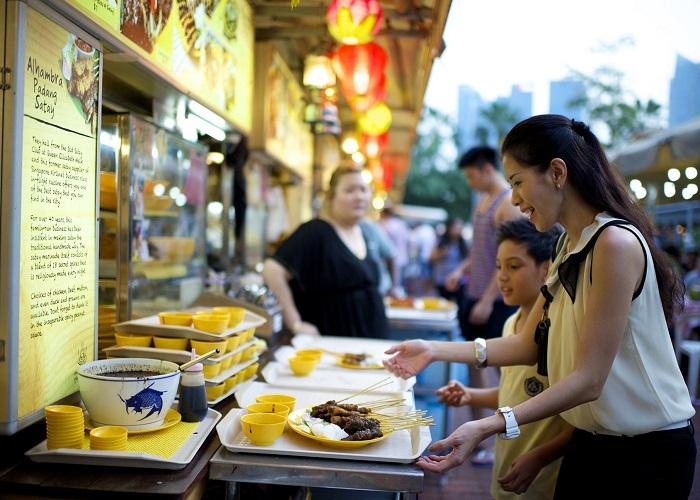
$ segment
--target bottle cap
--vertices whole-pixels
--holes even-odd
[[[192,372],[194,373],[203,371],[203,364],[201,363],[195,363],[195,364],[185,369],[185,372]],[[191,359],[193,359],[197,357],[196,350],[192,348],[191,355]]]

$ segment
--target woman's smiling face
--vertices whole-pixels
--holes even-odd
[[[504,173],[512,188],[511,199],[512,204],[517,207],[526,215],[539,231],[544,231],[550,228],[558,221],[562,198],[560,189],[555,187],[550,167],[544,172],[540,172],[538,168],[523,165],[506,153],[503,158]]]

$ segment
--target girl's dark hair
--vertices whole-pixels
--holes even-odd
[[[585,123],[559,115],[532,116],[517,124],[505,137],[502,147],[502,154],[510,156],[523,166],[536,168],[541,172],[547,171],[552,159],[559,158],[566,163],[568,180],[581,198],[597,210],[628,221],[642,233],[651,252],[666,320],[670,322],[673,310],[682,302],[683,291],[679,280],[666,256],[653,242],[651,222],[646,214],[631,197],[619,173],[611,166],[597,138]]]
[[[540,264],[551,259],[552,253],[557,240],[562,231],[558,225],[555,226],[544,232],[539,232],[531,221],[525,218],[518,218],[504,222],[498,229],[497,236],[498,244],[508,240],[525,246],[528,254],[534,259],[537,264]]]
[[[449,229],[454,223],[459,222],[463,222],[458,218],[451,218],[446,222],[445,229],[444,233],[442,234],[438,243],[438,247],[441,248],[446,246],[450,244],[451,242],[449,235]],[[460,257],[463,259],[467,257],[468,253],[468,248],[466,242],[460,234],[457,243],[459,247]]]

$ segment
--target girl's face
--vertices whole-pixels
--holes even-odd
[[[453,221],[448,228],[448,235],[451,240],[458,240],[461,235],[463,227],[463,223],[460,221]]]
[[[558,222],[562,203],[562,190],[555,187],[550,167],[546,172],[539,172],[537,168],[523,166],[510,156],[506,154],[503,159],[504,171],[506,177],[512,188],[511,199],[512,204],[519,208],[531,221],[539,231],[545,231]]]
[[[498,247],[496,262],[498,284],[505,303],[509,305],[520,306],[531,306],[537,298],[541,287],[545,280],[548,266],[547,261],[539,265],[533,257],[528,254],[526,245],[512,240],[504,240]]]
[[[331,194],[330,205],[332,215],[340,219],[354,219],[359,220],[364,217],[369,206],[370,194],[370,188],[359,173],[349,173],[343,175],[339,178],[334,190]]]

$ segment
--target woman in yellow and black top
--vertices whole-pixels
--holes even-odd
[[[434,451],[453,448],[447,456],[423,457],[418,464],[427,470],[442,471],[462,463],[480,441],[504,429],[507,437],[515,437],[520,426],[558,413],[575,428],[560,469],[555,498],[649,498],[686,499],[692,487],[696,451],[690,419],[695,413],[675,358],[666,323],[682,295],[679,282],[665,257],[652,241],[651,223],[629,194],[624,183],[609,163],[597,138],[585,124],[556,114],[530,117],[512,128],[502,145],[505,173],[513,189],[512,201],[542,231],[559,222],[567,231],[559,243],[543,292],[520,333],[506,338],[462,343],[461,347],[413,340],[389,350],[398,354],[386,363],[393,372],[404,376],[411,375],[435,359],[497,365],[531,364],[538,360],[539,369],[549,373],[550,388],[513,408],[500,408],[497,415],[463,424],[453,434],[433,446]]]

